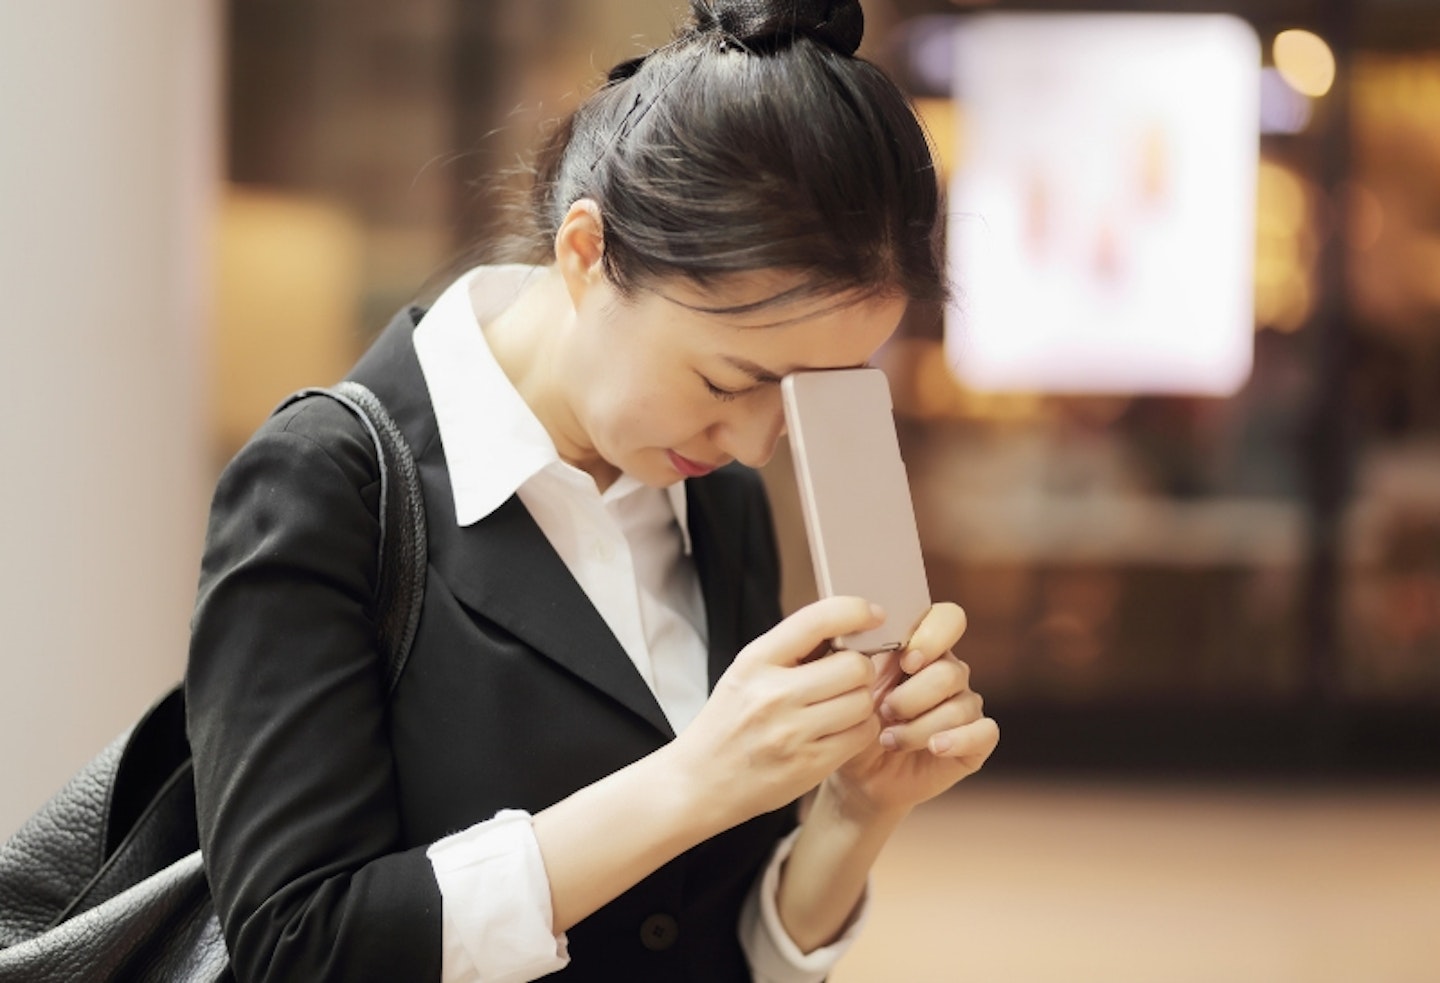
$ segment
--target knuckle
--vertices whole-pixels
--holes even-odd
[[[930,669],[930,676],[937,683],[944,686],[948,692],[954,693],[964,688],[960,685],[963,681],[954,660],[949,658],[943,658],[935,660]]]
[[[969,689],[971,677],[971,670],[967,662],[952,656],[945,661],[951,666],[952,678],[962,689]]]
[[[775,725],[771,730],[769,744],[771,748],[785,758],[790,758],[794,756],[802,743],[797,729],[789,722],[782,722]]]

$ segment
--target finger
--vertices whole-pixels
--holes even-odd
[[[928,742],[929,751],[938,756],[964,760],[977,769],[990,755],[998,744],[999,734],[998,724],[991,718],[983,717],[964,726],[940,732],[931,736]]]
[[[911,751],[929,747],[933,737],[962,728],[981,719],[983,715],[983,701],[979,694],[968,691],[929,709],[913,720],[886,725],[881,736],[881,744],[888,750]]]
[[[835,637],[857,633],[878,627],[884,620],[883,610],[858,597],[838,596],[820,600],[801,608],[745,647],[747,657],[778,665],[797,665],[811,656],[817,648]]]
[[[868,696],[863,690],[853,690],[831,699],[799,709],[795,717],[798,733],[802,741],[815,741],[849,731],[868,722],[871,727],[870,740],[874,741],[881,727],[874,715]]]
[[[874,746],[881,729],[878,719],[871,712],[862,720],[850,727],[830,734],[820,739],[816,743],[823,753],[833,754],[836,766],[849,760],[862,751]]]
[[[943,602],[932,606],[912,635],[907,645],[907,649],[901,660],[901,665],[906,672],[912,674],[949,652],[964,634],[968,621],[965,611],[957,605],[949,602]]]
[[[913,720],[937,706],[969,689],[970,670],[967,664],[949,654],[926,666],[914,675],[904,678],[884,700],[878,708],[882,718],[889,722]]]
[[[807,704],[821,702],[852,691],[863,692],[868,698],[874,689],[876,669],[870,658],[862,653],[846,650],[832,651],[822,658],[793,667],[785,667],[800,703]]]

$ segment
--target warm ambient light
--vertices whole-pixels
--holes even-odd
[[[1313,98],[1321,97],[1329,91],[1335,79],[1335,60],[1332,51],[1323,39],[1308,31],[1291,29],[1282,32],[1274,39],[1273,50],[1275,65],[1282,78],[1297,91]]]
[[[1317,247],[1314,225],[1314,202],[1318,196],[1315,189],[1290,168],[1271,160],[1262,160],[1259,168],[1257,194],[1257,232],[1255,276],[1255,310],[1257,327],[1289,333],[1303,328],[1313,313],[1315,296],[1313,284]]]

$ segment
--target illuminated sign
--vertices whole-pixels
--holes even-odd
[[[947,318],[947,358],[960,380],[979,391],[1232,394],[1249,376],[1253,347],[1253,279],[1261,56],[1257,37],[1242,20],[1221,15],[1080,15],[1004,14],[966,19],[956,33],[956,97],[961,111],[961,144],[949,204],[948,236],[956,298]]]

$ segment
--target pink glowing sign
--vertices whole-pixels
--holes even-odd
[[[974,389],[1078,393],[1233,393],[1249,376],[1253,345],[1253,266],[1261,56],[1256,35],[1242,20],[1219,15],[1081,15],[1001,14],[967,19],[957,31],[956,91],[963,137],[949,203],[949,244],[957,297],[947,319],[947,355],[959,378]]]

